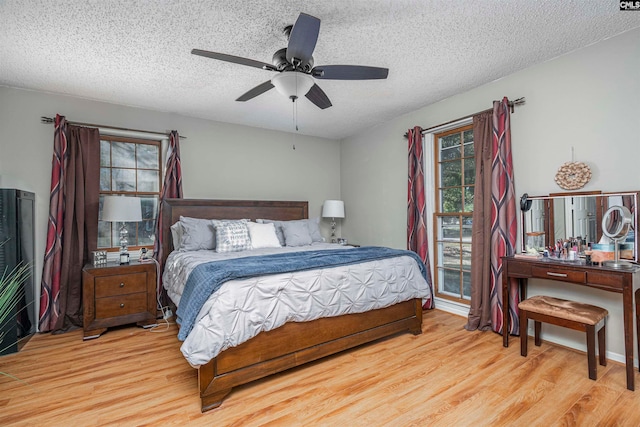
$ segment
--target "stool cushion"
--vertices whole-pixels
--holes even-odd
[[[518,304],[520,310],[547,315],[590,325],[595,325],[608,315],[608,311],[600,307],[568,300],[560,299],[548,296],[539,295],[528,298]]]

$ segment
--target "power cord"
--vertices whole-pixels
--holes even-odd
[[[156,293],[157,309],[161,311],[163,315],[162,319],[164,322],[148,329],[151,332],[156,332],[154,333],[163,332],[169,330],[170,326],[175,323],[169,321],[173,314],[169,306],[163,306],[160,300],[158,291],[160,284],[160,264],[155,258],[151,257],[146,259],[154,262],[156,266]],[[164,328],[160,329],[163,325],[164,325]]]
[[[169,322],[167,319],[163,319],[164,323],[159,323],[156,325],[148,329],[149,332],[154,333],[167,332],[170,328],[170,326],[174,324],[173,322]]]

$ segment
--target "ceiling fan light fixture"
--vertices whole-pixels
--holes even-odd
[[[278,74],[271,79],[271,82],[278,92],[291,99],[297,99],[298,97],[306,95],[314,84],[313,78],[307,74],[294,71],[289,71],[285,72],[282,72]]]
[[[255,60],[217,52],[213,52],[196,49],[192,49],[192,54],[241,65],[258,68],[272,72],[279,72],[273,78],[262,83],[243,94],[235,101],[244,102],[254,98],[274,88],[280,93],[293,101],[303,96],[320,109],[325,109],[332,106],[331,102],[323,90],[315,83],[315,79],[342,80],[358,80],[387,79],[389,69],[385,68],[355,65],[323,65],[319,67],[314,67],[313,53],[317,42],[320,28],[320,19],[304,13],[300,13],[294,25],[285,29],[288,39],[287,47],[280,49],[274,53],[271,64]]]

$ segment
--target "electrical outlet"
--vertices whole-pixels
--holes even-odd
[[[167,308],[163,313],[163,319],[167,320],[167,319],[171,318],[173,314],[171,310]]]

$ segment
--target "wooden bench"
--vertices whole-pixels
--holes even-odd
[[[527,357],[528,327],[528,319],[534,320],[535,346],[541,346],[540,332],[541,328],[541,322],[569,328],[575,330],[586,332],[589,378],[593,380],[597,379],[597,372],[595,346],[596,330],[598,334],[599,360],[601,366],[606,366],[606,346],[605,342],[606,334],[605,320],[608,313],[606,309],[592,305],[545,296],[538,295],[527,299],[519,303],[520,336],[521,342],[521,355]]]

